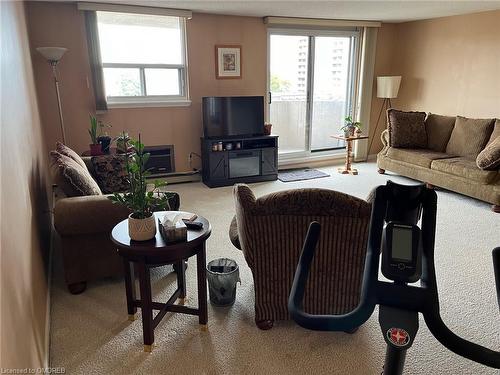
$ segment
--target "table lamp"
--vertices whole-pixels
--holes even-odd
[[[60,96],[59,85],[59,80],[58,80],[56,67],[60,60],[64,54],[68,49],[60,47],[39,47],[35,49],[48,61],[51,66],[54,79],[55,86],[59,113],[60,123],[62,138],[63,143],[66,144],[66,137],[63,118],[62,111]]]

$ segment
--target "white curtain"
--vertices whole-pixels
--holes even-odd
[[[363,134],[369,134],[371,107],[374,78],[374,70],[378,27],[364,27],[362,32],[360,65],[359,70],[359,81],[357,89],[357,114],[356,118],[362,123]],[[354,142],[354,161],[366,160],[368,152],[367,148],[369,139]]]

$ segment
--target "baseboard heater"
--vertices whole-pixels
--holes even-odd
[[[201,176],[200,171],[189,171],[185,172],[177,172],[151,175],[147,178],[150,180],[154,180],[156,179],[165,181],[169,184],[181,183],[190,182],[196,182],[201,181]]]

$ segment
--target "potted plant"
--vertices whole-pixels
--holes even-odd
[[[110,150],[110,146],[112,141],[112,138],[107,134],[108,133],[102,130],[105,128],[111,128],[111,125],[102,123],[103,122],[98,122],[102,134],[98,136],[97,140],[98,142],[101,146],[101,151],[106,154],[109,154]]]
[[[144,145],[140,142],[140,136],[138,141],[131,141],[135,151],[130,156],[126,156],[126,167],[129,178],[129,188],[127,192],[121,194],[116,192],[108,198],[115,203],[124,205],[132,211],[128,218],[129,235],[132,240],[141,241],[145,241],[153,238],[156,234],[156,222],[153,212],[166,210],[170,210],[169,200],[174,193],[160,192],[159,189],[167,184],[162,181],[154,181],[153,185],[153,189],[148,191],[147,186],[146,178],[150,173],[144,168],[150,155],[144,152]]]
[[[347,116],[344,121],[345,121],[345,125],[344,126],[340,128],[344,133],[345,138],[353,137],[355,134],[355,132],[360,131],[360,129],[362,125],[360,122],[353,122],[352,118],[351,116]]]
[[[132,148],[130,144],[130,138],[128,134],[129,133],[124,132],[117,137],[113,140],[116,140],[116,148],[118,153],[126,153],[132,150]]]

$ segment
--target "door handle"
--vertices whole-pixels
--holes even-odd
[[[269,95],[268,104],[271,104],[272,102],[272,94],[270,90],[268,93]]]

